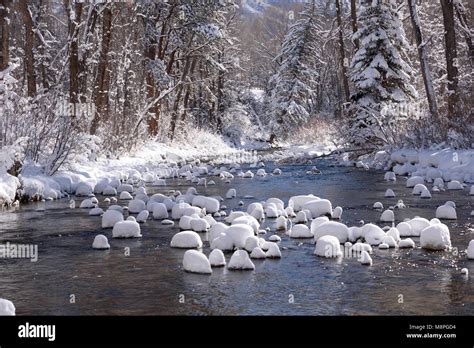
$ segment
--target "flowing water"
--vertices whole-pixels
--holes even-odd
[[[380,250],[374,247],[373,266],[363,266],[354,258],[325,259],[313,255],[314,243],[311,239],[294,240],[280,232],[282,259],[254,260],[256,271],[230,271],[225,268],[214,268],[212,275],[189,274],[181,269],[184,250],[169,248],[170,239],[180,228],[161,225],[160,221],[151,220],[141,225],[143,239],[111,239],[111,229],[101,230],[101,217],[89,217],[87,209],[69,209],[69,199],[26,204],[18,208],[0,212],[0,243],[38,244],[39,257],[37,263],[24,259],[0,259],[0,297],[14,301],[18,315],[272,315],[426,315],[430,314],[469,315],[474,313],[474,261],[467,261],[465,251],[469,241],[474,238],[474,217],[468,216],[474,208],[474,199],[466,190],[433,193],[433,199],[422,199],[411,195],[411,189],[405,188],[403,177],[396,184],[383,182],[383,173],[331,166],[330,161],[320,161],[315,164],[323,171],[322,175],[304,174],[312,166],[278,166],[284,171],[281,176],[256,177],[252,179],[236,178],[228,185],[215,178],[217,186],[197,187],[200,194],[224,196],[230,187],[237,188],[238,198],[224,201],[229,210],[245,210],[249,203],[277,196],[287,203],[290,196],[312,193],[344,208],[342,223],[352,225],[377,221],[381,213],[371,209],[374,201],[380,201],[387,207],[403,199],[408,208],[395,211],[396,222],[419,215],[429,219],[435,217],[435,208],[447,200],[456,201],[458,220],[445,222],[450,228],[454,252],[430,252],[419,248]],[[148,187],[148,193],[166,193],[171,189],[186,190],[191,184],[183,180],[168,180],[166,187]],[[94,236],[100,232],[108,236],[111,247],[107,252],[91,249]],[[393,188],[398,197],[387,199],[382,196],[387,188]],[[469,268],[470,277],[461,275],[460,268]],[[267,219],[263,227],[272,227],[275,219]],[[270,173],[275,166],[268,162],[266,170]],[[205,241],[203,251],[209,254],[209,245]],[[237,205],[240,199],[246,203],[242,208]],[[100,195],[100,207],[107,208]],[[420,238],[413,238],[418,246]],[[250,194],[254,199],[243,198]]]

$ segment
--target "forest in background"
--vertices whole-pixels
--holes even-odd
[[[29,160],[41,164],[47,174],[52,174],[78,154],[119,156],[150,140],[161,142],[184,141],[197,128],[229,138],[238,146],[243,139],[256,142],[316,142],[330,140],[361,155],[387,145],[421,147],[444,143],[451,146],[469,148],[473,143],[472,93],[474,50],[472,43],[472,2],[457,0],[424,1],[406,0],[316,0],[312,1],[256,0],[81,1],[75,0],[0,0],[1,55],[0,64],[0,143],[2,147],[16,146],[21,156],[19,163]]]

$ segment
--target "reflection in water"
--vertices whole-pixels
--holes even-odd
[[[429,252],[422,250],[374,250],[372,267],[361,266],[356,258],[322,259],[313,255],[314,245],[313,240],[291,240],[281,233],[282,260],[255,261],[256,271],[230,271],[225,268],[216,268],[210,276],[185,273],[181,266],[184,250],[168,248],[171,238],[178,228],[161,225],[159,221],[151,220],[142,225],[143,238],[131,240],[111,240],[111,230],[101,230],[99,217],[90,217],[85,209],[69,209],[69,200],[28,204],[18,209],[0,212],[0,242],[38,243],[39,260],[36,264],[26,260],[0,260],[0,297],[13,300],[19,315],[59,314],[148,315],[166,314],[219,315],[260,314],[304,315],[423,314],[472,314],[474,309],[473,281],[460,274],[459,269],[465,266],[474,275],[474,262],[467,261],[463,252],[474,235],[467,229],[473,226],[473,218],[468,216],[473,207],[473,199],[464,192],[445,192],[433,194],[433,199],[425,200],[410,195],[410,190],[404,187],[404,179],[400,177],[396,184],[383,182],[383,174],[348,168],[329,167],[327,161],[318,164],[324,175],[305,175],[308,166],[282,166],[283,175],[249,179],[237,178],[229,185],[216,180],[217,186],[197,187],[205,195],[224,195],[228,188],[235,187],[239,197],[224,202],[229,211],[243,209],[236,204],[242,199],[247,204],[276,196],[286,201],[293,195],[312,193],[331,200],[334,206],[344,207],[343,222],[351,226],[363,219],[366,223],[378,221],[381,213],[370,209],[375,201],[380,201],[387,207],[402,199],[409,208],[395,211],[397,222],[419,215],[429,219],[434,217],[435,208],[447,200],[456,200],[459,219],[455,222],[447,222],[451,230],[452,243],[462,251],[458,256],[453,252]],[[112,250],[98,251],[90,249],[96,233],[105,233],[109,238]],[[158,192],[165,193],[173,187],[185,192],[189,182],[169,180],[169,186],[148,188],[149,194]],[[393,188],[398,197],[389,200],[383,197],[386,188]],[[269,218],[263,225],[271,227],[275,220]],[[244,195],[253,195],[255,199],[245,199]],[[270,165],[266,172],[271,172],[275,166]],[[208,242],[203,252],[209,253]],[[130,256],[125,255],[126,248],[130,249]],[[70,302],[72,294],[76,303]]]

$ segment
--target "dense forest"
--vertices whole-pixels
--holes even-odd
[[[122,154],[147,141],[154,140],[161,142],[185,141],[189,130],[199,128],[228,138],[238,145],[242,139],[279,145],[284,142],[317,142],[328,138],[359,155],[388,145],[424,147],[445,142],[456,147],[471,147],[473,142],[473,76],[474,53],[471,30],[473,3],[465,0],[418,1],[412,0],[316,0],[310,1],[180,0],[156,1],[0,0],[1,55],[0,64],[0,145],[19,147],[25,159],[43,164],[47,173],[53,174],[76,153],[113,156]]]

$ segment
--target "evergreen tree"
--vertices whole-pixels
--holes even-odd
[[[316,87],[318,83],[320,59],[319,54],[318,35],[320,28],[316,20],[316,7],[314,3],[300,14],[301,18],[290,27],[282,45],[280,54],[276,59],[282,61],[279,69],[270,81],[271,91],[269,101],[270,105],[268,118],[272,134],[272,140],[275,136],[284,137],[293,128],[308,120],[314,108],[313,102],[315,98]]]
[[[407,107],[401,108],[402,103],[407,103],[417,94],[410,81],[412,71],[406,56],[406,51],[408,47],[403,26],[398,14],[395,1],[369,0],[362,5],[359,15],[359,28],[352,38],[359,41],[360,46],[353,58],[351,65],[351,80],[354,84],[354,92],[351,96],[352,105],[350,110],[349,137],[351,143],[360,146],[368,145],[377,146],[392,141],[390,134],[392,129],[408,118]]]

